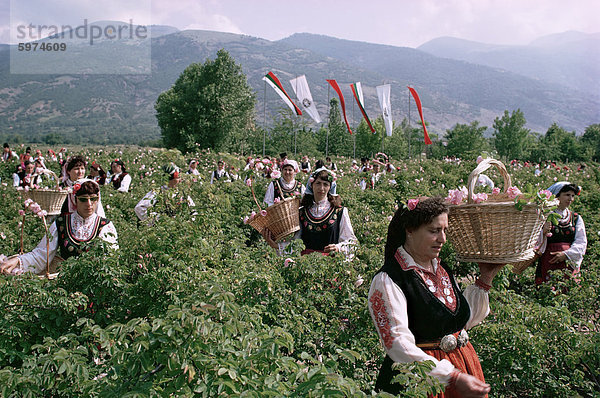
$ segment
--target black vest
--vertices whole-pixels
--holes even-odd
[[[470,308],[465,298],[460,291],[453,276],[445,266],[441,265],[447,272],[452,284],[457,303],[455,311],[451,310],[430,292],[424,281],[415,270],[404,271],[396,259],[392,257],[387,259],[379,272],[386,272],[390,277],[400,288],[406,296],[409,328],[415,337],[416,343],[432,342],[440,339],[444,336],[459,331],[464,328],[470,317]]]
[[[322,250],[329,244],[336,244],[339,242],[340,226],[341,216],[342,218],[343,207],[334,208],[332,205],[328,212],[322,218],[317,218],[311,215],[307,208],[303,207],[299,209],[299,215],[301,227],[301,238],[305,245],[306,249],[317,250]]]
[[[129,174],[125,172],[122,172],[117,178],[113,178],[112,181],[112,182],[114,189],[119,189],[121,186],[122,181],[125,176]]]
[[[578,219],[579,215],[577,213],[571,212],[569,217],[565,220],[559,220],[558,225],[551,227],[552,236],[548,237],[547,240],[548,243],[560,243],[564,242],[567,243],[572,244],[575,238],[576,226]]]
[[[283,187],[278,178],[277,180],[273,181],[273,185],[274,193],[273,197],[283,199],[293,196],[294,192],[300,193],[301,187],[301,183],[296,180],[294,185],[291,189],[287,190]]]
[[[83,250],[82,245],[91,243],[99,234],[103,227],[110,223],[107,219],[100,217],[97,218],[92,235],[88,240],[84,241],[76,239],[72,234],[70,221],[71,217],[71,213],[66,215],[60,215],[56,220],[58,235],[58,244],[60,252],[60,257],[65,260],[70,257],[80,255],[84,250],[88,252],[89,246]]]

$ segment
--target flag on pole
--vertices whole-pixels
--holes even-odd
[[[413,88],[409,87],[408,88],[410,92],[414,98],[419,112],[422,123],[422,125],[424,133],[424,141],[426,145],[431,145],[432,143],[428,135],[426,127],[423,116],[422,108],[420,99],[417,93]]]
[[[364,102],[362,90],[360,82],[358,82],[350,85],[352,92],[361,112],[371,131],[374,133],[376,132],[371,123],[368,117],[364,108]]]
[[[272,72],[268,72],[262,79],[267,82],[277,93],[294,113],[297,115],[301,115],[302,113],[300,109],[295,105],[289,96],[284,89],[279,80]]]
[[[347,128],[350,134],[353,134],[351,129],[347,120],[345,107],[345,103],[343,95],[336,81],[337,80],[332,79],[331,80],[327,80],[327,82],[331,85],[338,95],[339,97],[345,122],[347,126]]]
[[[391,84],[385,84],[376,87],[380,105],[382,112],[383,117],[386,128],[386,132],[387,136],[392,136],[393,122],[391,112]]]
[[[289,81],[300,103],[304,109],[309,115],[316,123],[321,123],[322,121],[313,100],[305,75],[302,75]]]

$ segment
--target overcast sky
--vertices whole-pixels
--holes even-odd
[[[572,30],[588,33],[599,33],[600,0],[362,0],[307,0],[301,1],[279,0],[45,0],[0,0],[0,42],[7,43],[19,24],[39,26],[46,25],[82,25],[85,18],[90,22],[100,20],[117,20],[139,24],[157,24],[174,26],[180,29],[202,29],[245,34],[277,41],[294,33],[308,32],[346,39],[399,46],[416,47],[436,37],[447,36],[495,44],[526,44],[540,36]]]

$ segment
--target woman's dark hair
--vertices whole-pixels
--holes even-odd
[[[342,201],[340,195],[332,195],[328,193],[327,196],[328,200],[333,207],[341,207]],[[315,180],[319,179],[327,182],[331,185],[334,181],[330,181],[331,174],[324,170],[318,173],[314,178]],[[314,202],[314,195],[310,194],[305,194],[302,199],[300,205],[309,208]]]
[[[79,166],[80,165],[86,166],[86,162],[83,156],[78,155],[76,156],[71,157],[67,163],[66,168],[67,172],[71,171],[74,168]]]
[[[124,162],[122,160],[118,159],[117,159],[110,163],[112,168],[112,164],[116,164],[120,166],[122,170],[122,172],[126,172],[126,168]]]
[[[556,197],[559,197],[561,193],[571,191],[575,193],[575,195],[579,195],[580,191],[580,189],[577,185],[570,183],[563,186],[556,195]]]
[[[92,181],[86,181],[81,184],[81,186],[79,189],[75,194],[75,196],[89,195],[96,195],[99,193],[99,189],[100,189],[98,184]]]
[[[426,198],[420,199],[418,204],[413,210],[409,210],[406,206],[398,209],[394,215],[388,227],[388,234],[385,249],[385,258],[393,256],[398,247],[402,246],[406,240],[406,230],[413,230],[417,229],[421,226],[431,223],[434,218],[444,213],[448,213],[449,207],[440,196],[432,198]]]
[[[315,165],[315,169],[318,169],[324,167],[324,161],[322,160],[317,160],[316,164]]]

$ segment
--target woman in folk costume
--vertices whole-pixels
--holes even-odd
[[[336,178],[334,173],[324,167],[314,171],[309,179],[307,188],[301,202],[299,212],[300,230],[294,235],[294,239],[302,239],[306,248],[300,254],[304,255],[314,252],[319,252],[325,255],[332,255],[338,252],[342,252],[348,260],[352,260],[354,247],[358,241],[354,233],[349,217],[347,208],[341,206],[341,197],[332,193],[332,186]],[[265,228],[263,235],[268,244],[281,254],[288,242],[277,243],[272,240],[270,231]]]
[[[200,174],[199,170],[197,169],[198,161],[195,159],[191,159],[190,163],[189,164],[188,171],[185,173],[190,174],[195,176],[199,176]]]
[[[129,191],[130,186],[132,179],[131,175],[127,174],[126,168],[123,161],[119,159],[115,159],[111,164],[111,171],[112,173],[109,179],[109,183],[113,185],[113,188],[119,192],[123,192],[125,193]]]
[[[268,185],[264,200],[267,206],[271,206],[275,203],[286,198],[304,194],[305,190],[304,186],[298,181],[294,179],[299,170],[297,162],[286,158],[280,165],[280,171],[272,171],[271,177],[278,177]]]
[[[86,160],[81,156],[73,156],[64,164],[62,178],[64,179],[60,185],[60,188],[72,190],[76,180],[77,181],[86,177]],[[77,204],[75,196],[72,191],[67,197],[61,208],[61,214],[74,213],[77,208]],[[105,213],[100,198],[95,212],[101,217],[105,217]]]
[[[537,286],[550,280],[549,271],[556,270],[568,270],[571,275],[578,274],[587,246],[587,240],[584,222],[582,218],[578,213],[572,212],[569,208],[576,196],[580,194],[582,188],[565,181],[554,183],[548,190],[558,199],[558,206],[554,211],[558,216],[558,224],[553,226],[551,222],[546,222],[543,227],[538,240],[538,252],[542,254],[537,264],[535,282]]]
[[[451,272],[440,262],[439,255],[446,238],[448,223],[448,207],[441,198],[410,199],[407,205],[397,211],[389,225],[383,266],[373,279],[369,292],[368,307],[386,353],[376,384],[376,389],[398,395],[404,386],[390,382],[397,373],[392,368],[393,362],[406,363],[429,360],[435,365],[429,374],[447,386],[438,397],[486,397],[491,388],[485,383],[481,365],[465,331],[481,322],[489,313],[489,291],[493,278],[503,266],[494,264],[479,264],[481,274],[475,283],[461,292]]]
[[[75,182],[73,189],[73,194],[76,199],[76,212],[58,216],[49,229],[49,259],[51,263],[55,256],[62,260],[75,256],[79,256],[83,251],[89,250],[88,245],[98,238],[108,243],[110,248],[114,250],[118,250],[117,233],[112,222],[98,215],[96,211],[100,200],[100,186],[95,182],[88,179],[83,179]],[[28,253],[13,257],[3,262],[0,266],[0,271],[5,274],[19,274],[25,272],[40,274],[46,270],[47,238],[44,237],[35,249]]]
[[[216,181],[220,181],[231,182],[231,179],[229,174],[225,169],[225,165],[223,161],[219,160],[217,163],[217,169],[212,172],[211,175],[210,184],[212,185]]]
[[[160,190],[154,189],[148,192],[137,204],[134,210],[140,221],[144,221],[150,216],[158,218],[158,212],[153,212],[148,214],[149,209],[155,205],[158,201],[160,194],[172,190],[171,199],[175,198],[178,194],[176,188],[182,180],[180,174],[180,170],[174,163],[170,163],[162,167],[162,169],[168,176],[168,181],[167,185],[163,185]],[[181,201],[186,201],[189,207],[195,207],[195,204],[190,196],[188,196]],[[174,209],[165,208],[166,212],[170,215],[174,215]],[[190,213],[195,213],[195,210]]]

